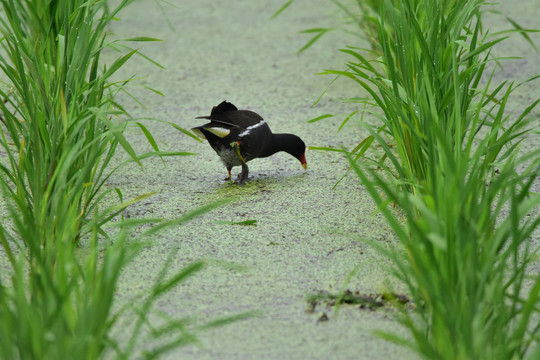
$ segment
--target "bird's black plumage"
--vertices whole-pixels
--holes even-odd
[[[242,171],[236,182],[242,184],[247,180],[249,170],[246,163],[252,159],[270,156],[280,151],[285,151],[299,160],[305,169],[307,165],[305,158],[305,144],[298,136],[290,134],[273,134],[268,125],[261,116],[251,110],[238,110],[236,106],[224,100],[219,106],[214,106],[209,116],[202,116],[197,118],[207,119],[211,122],[191,129],[199,136],[207,139],[212,148],[216,151],[227,168],[229,175],[228,180],[231,176],[230,172],[233,166],[242,166]]]

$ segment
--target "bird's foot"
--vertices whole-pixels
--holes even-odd
[[[248,179],[246,178],[242,178],[239,176],[234,182],[235,184],[240,185],[245,185],[245,183],[246,183]]]
[[[240,185],[244,185],[248,179],[249,170],[247,165],[244,163],[242,166],[242,172],[240,173],[235,181],[236,184]]]
[[[239,174],[234,182],[238,185],[244,185],[248,180],[248,175],[243,172]]]

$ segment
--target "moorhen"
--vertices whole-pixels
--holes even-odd
[[[253,159],[267,157],[281,151],[288,153],[299,160],[304,168],[308,168],[305,157],[306,144],[297,136],[292,134],[273,134],[268,125],[258,113],[248,110],[238,110],[236,106],[226,101],[224,101],[212,109],[210,116],[201,116],[196,118],[209,119],[209,123],[193,128],[192,131],[200,137],[206,139],[219,156],[227,168],[228,176],[225,180],[231,180],[231,170],[233,166],[242,166],[242,170],[235,182],[243,185],[248,178],[249,169],[246,163]]]

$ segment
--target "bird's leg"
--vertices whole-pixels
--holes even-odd
[[[249,170],[247,164],[243,163],[245,164],[242,164],[242,170],[235,181],[236,184],[241,185],[242,185],[247,181],[248,177]]]
[[[231,143],[231,145],[234,149],[238,157],[242,164],[242,170],[235,181],[235,183],[240,184],[238,185],[243,185],[248,178],[249,169],[241,153],[240,148],[240,141],[236,141]]]
[[[228,177],[223,180],[229,181],[230,179],[231,181],[231,174],[232,166],[227,166],[228,176]]]

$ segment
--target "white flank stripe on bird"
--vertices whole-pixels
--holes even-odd
[[[265,124],[265,122],[266,121],[262,120],[260,122],[254,125],[247,127],[245,131],[244,131],[237,136],[242,137],[249,135],[251,130],[252,130],[256,128]]]

